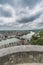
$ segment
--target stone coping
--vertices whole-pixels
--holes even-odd
[[[0,49],[0,57],[1,57],[11,54],[21,52],[43,52],[43,46],[37,45],[21,45],[19,46],[15,46],[6,48]]]
[[[19,65],[43,65],[43,63],[25,63],[23,64],[16,64]]]

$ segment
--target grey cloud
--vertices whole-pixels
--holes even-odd
[[[4,25],[0,25],[0,29],[19,29],[20,28],[19,25],[11,24],[13,25],[5,24]]]
[[[13,0],[0,0],[0,4],[4,4],[8,3],[9,4],[13,4]]]
[[[15,7],[25,7],[30,6],[28,7],[33,8],[36,4],[40,2],[42,0],[14,0],[15,4]]]
[[[0,4],[4,4],[7,3],[11,5],[16,8],[17,7],[23,7],[30,6],[28,7],[33,8],[37,3],[41,1],[42,0],[0,0]]]
[[[37,13],[37,14],[27,17],[21,18],[21,20],[17,20],[17,22],[22,23],[26,23],[31,22],[38,18],[41,14],[42,13]]]
[[[10,25],[10,23],[9,23],[8,24],[6,23],[5,25],[4,23],[3,20],[0,21],[0,30],[2,28],[2,29],[28,29],[28,28],[31,28],[31,25],[30,25],[32,23],[34,28],[34,24],[33,23],[34,23],[34,20],[38,19],[38,18],[40,18],[40,15],[43,14],[43,13],[40,12],[36,12],[34,15],[29,15],[29,12],[27,12],[27,10],[25,10],[26,7],[29,7],[29,9],[32,11],[33,8],[33,11],[34,11],[34,9],[38,3],[40,5],[39,2],[41,2],[42,0],[0,0],[0,4],[8,4],[11,5],[16,10],[16,12],[18,15],[16,15],[18,17],[18,19],[16,19],[16,23],[14,22],[14,23],[12,23],[12,25]],[[4,10],[0,9],[0,17],[3,17],[4,16],[4,17],[11,17],[12,16],[10,12],[7,11],[4,11]],[[39,23],[36,26],[37,29],[39,27],[40,28],[41,26],[43,26],[43,22]],[[24,8],[24,11],[19,12],[19,10],[21,10],[21,8]],[[23,13],[24,17],[21,16]],[[19,15],[21,18],[19,19]],[[21,27],[18,26],[21,25]],[[1,25],[2,23],[3,25]],[[23,24],[22,26],[21,24]],[[29,23],[27,24],[27,23]],[[42,7],[43,7],[43,6]],[[43,11],[42,11],[43,12]],[[7,21],[6,21],[7,22]],[[30,23],[31,22],[31,23]],[[32,22],[33,22],[33,23]],[[37,23],[37,22],[36,22]],[[40,26],[40,27],[39,27]]]
[[[23,2],[22,2],[24,7],[29,6],[31,8],[32,8],[39,2],[41,1],[39,0],[23,0]]]
[[[43,26],[43,21],[40,23],[38,23],[38,27]]]
[[[9,17],[11,17],[12,16],[10,12],[6,11],[4,11],[1,7],[0,10],[0,16]]]

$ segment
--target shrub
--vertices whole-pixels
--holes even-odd
[[[43,36],[43,31],[39,31],[41,32],[39,33],[42,38]]]
[[[31,43],[33,45],[43,45],[43,38],[40,38],[36,40],[32,40]]]

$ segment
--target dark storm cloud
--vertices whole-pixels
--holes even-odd
[[[37,14],[27,17],[22,18],[21,20],[17,20],[17,22],[22,23],[26,23],[31,22],[38,18],[41,14],[42,13],[37,13]]]

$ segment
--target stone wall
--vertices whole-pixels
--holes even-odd
[[[20,63],[33,63],[34,62],[39,63],[43,63],[43,53],[35,52],[20,52],[18,53],[17,53],[5,56],[0,58],[0,65],[14,65]]]
[[[13,47],[13,49],[12,48],[9,49],[10,48],[2,49],[0,50],[0,65],[15,65],[15,64],[19,64],[19,63],[33,63],[36,62],[36,63],[43,63],[43,46],[26,46],[24,47],[24,46],[21,47],[21,46]],[[31,47],[31,50],[30,50],[30,47]],[[37,49],[36,47],[38,47]],[[32,48],[34,48],[34,50]],[[22,49],[22,52],[21,49]],[[23,48],[22,47],[23,47]],[[27,47],[28,47],[28,48]],[[7,49],[7,50],[6,50]],[[28,50],[27,50],[28,49]],[[7,51],[8,51],[8,52]],[[2,55],[1,55],[2,54]]]

